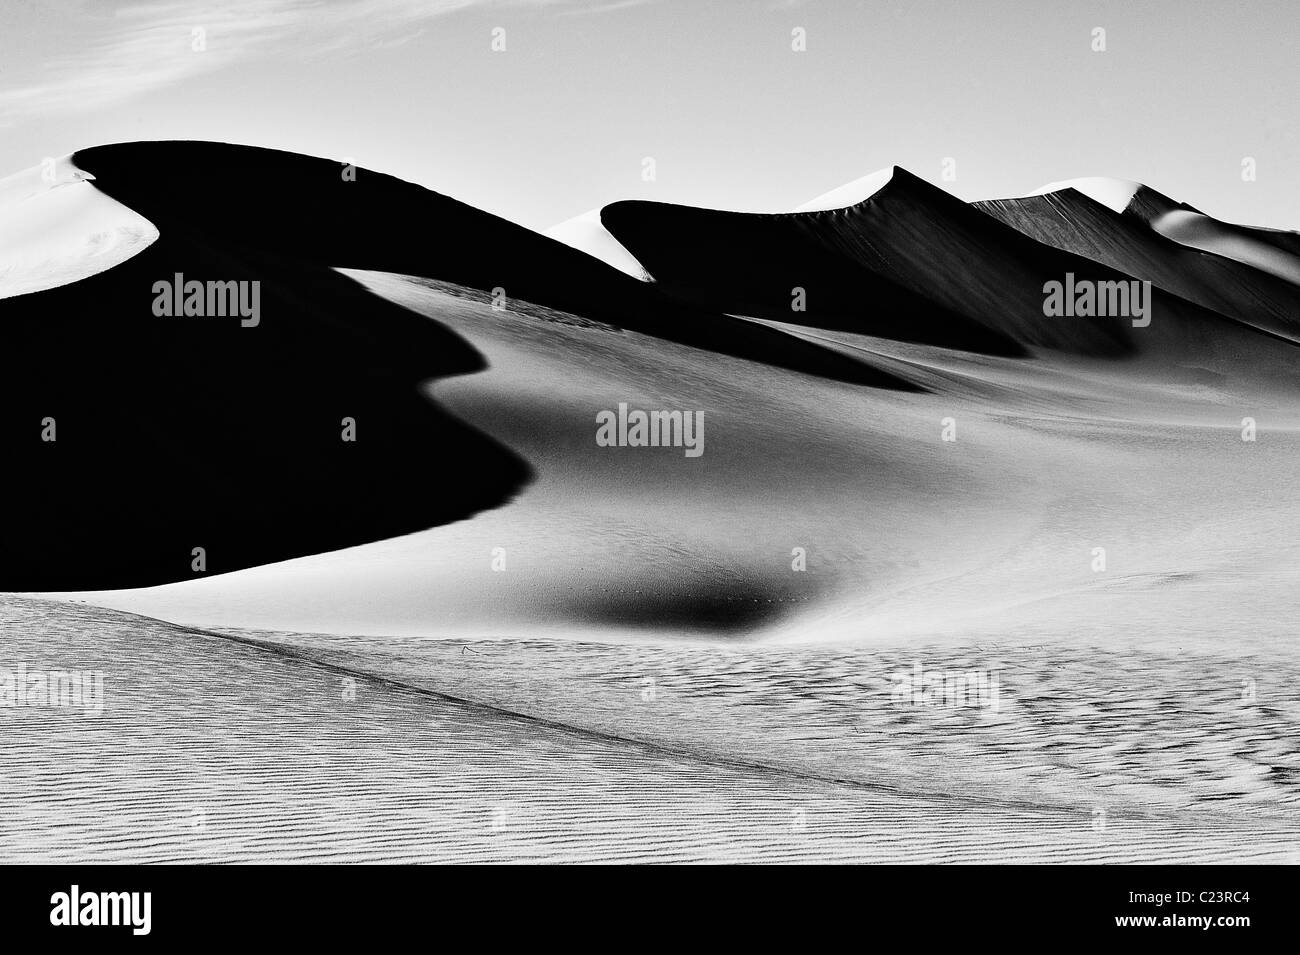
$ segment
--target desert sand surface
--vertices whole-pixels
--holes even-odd
[[[104,671],[107,706],[97,715],[74,709],[1,709],[0,749],[10,768],[0,786],[0,829],[5,863],[576,862],[1296,862],[1295,817],[1194,811],[1134,812],[1094,805],[1037,806],[1015,788],[994,799],[899,790],[894,779],[857,782],[844,762],[830,779],[798,769],[781,769],[732,741],[724,758],[694,749],[689,738],[661,746],[571,725],[503,706],[470,702],[427,688],[436,683],[477,694],[485,677],[494,689],[487,697],[520,699],[518,680],[545,684],[588,713],[603,696],[606,711],[647,713],[643,725],[670,719],[686,691],[717,701],[721,673],[743,674],[701,649],[687,665],[662,652],[637,664],[644,674],[677,670],[652,702],[626,671],[598,676],[628,648],[568,647],[591,652],[557,659],[519,642],[447,645],[473,665],[445,656],[423,677],[407,672],[408,681],[339,667],[328,648],[300,646],[292,652],[97,608],[6,597],[0,604],[0,630],[7,649],[36,665],[79,665]],[[776,694],[764,704],[787,721],[796,714]],[[810,676],[825,657],[801,657],[795,666]],[[816,707],[803,715],[815,726]]]
[[[417,187],[364,171],[347,194],[328,161],[204,144],[133,144],[77,153],[98,189],[157,226],[159,238],[113,269],[71,284],[0,301],[11,339],[33,350],[76,333],[115,362],[74,361],[55,375],[18,363],[4,423],[19,432],[58,398],[61,460],[24,449],[26,500],[0,558],[6,655],[30,667],[104,670],[103,714],[0,708],[11,765],[3,824],[23,821],[22,858],[455,860],[1296,861],[1300,720],[1295,465],[1300,447],[1297,286],[1275,270],[1174,239],[1153,224],[1179,207],[1143,185],[1057,184],[1040,195],[968,205],[897,167],[784,215],[756,215],[632,201],[606,206],[564,245]],[[225,269],[266,282],[264,318],[255,330],[149,316],[152,275]],[[1084,281],[1150,281],[1150,318],[1045,316],[1043,283],[1068,273]],[[703,451],[598,444],[598,415],[623,406],[701,414]],[[997,706],[899,699],[899,675],[922,672],[997,677]],[[193,219],[175,201],[200,169],[222,167],[222,201],[267,209],[265,228]],[[177,172],[152,183],[132,172],[149,153]],[[212,553],[210,573],[191,572],[190,547]],[[50,793],[43,787],[72,766],[78,784]],[[337,441],[343,415],[357,423],[355,447]],[[640,264],[649,283],[605,263]],[[579,251],[595,235],[606,262]]]

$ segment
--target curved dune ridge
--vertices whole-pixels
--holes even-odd
[[[1191,248],[1137,217],[1128,215],[1073,187],[1022,198],[979,202],[974,207],[1043,243],[1102,263],[1135,278],[1151,281],[1158,288],[1231,319],[1300,342],[1300,286],[1236,259]],[[1171,212],[1165,215],[1191,215],[1195,213]]]
[[[877,193],[889,183],[893,177],[895,167],[887,167],[833,189],[801,204],[791,211],[798,212],[829,211],[859,204]]]
[[[1136,195],[1144,188],[1140,182],[1110,177],[1081,177],[1047,184],[1034,191],[1031,195],[1045,195],[1072,190],[1085,196],[1117,213],[1123,213],[1133,201]]]
[[[273,166],[238,167],[233,146],[170,153],[163,143],[77,153],[73,163],[94,178],[95,197],[83,204],[129,208],[156,228],[156,240],[115,267],[64,285],[3,300],[5,350],[13,368],[0,385],[0,431],[14,452],[13,488],[31,506],[16,511],[0,559],[0,578],[12,589],[122,587],[175,580],[355,545],[455,520],[509,499],[530,477],[528,466],[510,451],[450,417],[417,391],[430,378],[469,373],[484,367],[476,349],[454,334],[373,297],[314,257],[311,242],[329,239],[320,229],[288,242],[299,226],[258,205],[258,196],[292,188]],[[251,328],[237,315],[163,318],[155,314],[157,283],[173,283],[183,281],[245,283],[250,299],[255,282],[261,315]],[[365,442],[343,442],[344,418],[369,421]]]
[[[731,312],[1001,356],[1042,350],[1094,357],[1122,357],[1142,353],[1181,361],[1191,343],[1214,337],[1240,337],[1203,306],[1155,288],[1151,307],[1163,320],[1137,333],[1128,317],[1107,316],[1075,321],[1045,321],[1043,288],[1046,281],[1119,282],[1135,277],[1107,262],[1105,256],[1089,256],[1011,226],[897,167],[861,180],[809,204],[819,210],[781,215],[731,213],[642,201],[616,202],[601,213],[607,229],[645,265],[660,286],[675,297]],[[1107,182],[1110,191],[1090,187],[1117,206],[1140,190]],[[803,290],[803,312],[792,308],[793,290]],[[833,207],[840,200],[857,202],[844,208]]]
[[[1187,210],[1171,210],[1151,223],[1154,230],[1184,245],[1220,255],[1296,284],[1300,284],[1300,255],[1276,244],[1256,230],[1227,223]]]
[[[1085,177],[1046,185],[1023,199],[1001,201],[1022,203],[1033,196],[1063,194],[1072,190],[1117,213],[1126,214],[1143,222],[1156,232],[1177,243],[1233,260],[1292,283],[1300,283],[1300,233],[1244,226],[1223,222],[1134,181],[1102,177]]]
[[[166,219],[185,229],[200,228],[217,242],[332,267],[381,270],[421,276],[502,294],[706,350],[743,357],[842,381],[886,387],[909,387],[862,359],[850,359],[763,328],[665,298],[656,289],[559,242],[435,192],[371,170],[345,176],[342,163],[274,150],[218,143],[160,142],[115,145],[79,151],[77,161],[97,176],[97,187],[159,223]],[[221,214],[195,217],[184,212],[199,181],[203,197]]]
[[[158,238],[158,230],[145,218],[91,186],[92,176],[77,168],[70,157],[60,157],[0,180],[0,299],[21,295],[70,284],[117,266],[143,250]]]
[[[649,277],[644,268],[604,227],[600,219],[600,209],[598,208],[558,224],[543,232],[546,236],[602,261],[641,281],[648,281]]]
[[[340,163],[273,150],[214,143],[158,142],[96,147],[73,155],[74,181],[50,190],[50,203],[80,195],[67,229],[56,219],[37,268],[16,252],[8,268],[62,283],[5,299],[6,352],[14,368],[0,387],[0,430],[15,450],[16,488],[34,506],[16,515],[0,561],[0,586],[18,590],[69,590],[165,583],[366,543],[453,522],[509,500],[530,478],[530,467],[507,448],[449,417],[417,389],[425,382],[482,370],[484,360],[473,346],[441,325],[374,296],[335,270],[344,267],[417,275],[560,311],[611,330],[845,384],[915,392],[922,387],[897,375],[886,360],[829,348],[750,322],[671,300],[656,289],[557,242],[431,191],[366,169],[351,178]],[[235,317],[155,316],[158,283],[257,283],[261,313],[254,328]],[[102,210],[149,227],[153,240],[109,268],[83,236],[101,229]],[[116,541],[114,559],[83,561],[75,556],[87,541]],[[343,442],[344,419],[370,421],[364,440]]]
[[[999,327],[992,327],[956,306],[955,296],[929,297],[905,274],[864,259],[851,244],[856,211],[767,215],[727,212],[636,201],[615,203],[602,210],[602,222],[624,246],[630,249],[668,296],[701,307],[817,328],[853,331],[881,337],[1004,356],[1025,355],[1023,345]],[[849,242],[835,244],[841,235]]]

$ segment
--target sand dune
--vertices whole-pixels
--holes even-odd
[[[1078,470],[1076,494],[1094,498],[1096,476],[1076,463],[1121,420],[1198,458],[1209,428],[1235,429],[1246,416],[1289,429],[1294,406],[1294,348],[1249,326],[1283,330],[1289,305],[1278,283],[1218,258],[1180,249],[1069,192],[989,208],[997,213],[1072,202],[1070,229],[1035,233],[1075,251],[1055,249],[897,169],[870,182],[866,201],[846,209],[764,217],[631,202],[606,208],[602,217],[656,275],[655,287],[635,281],[578,252],[419,188],[361,170],[352,183],[330,162],[236,147],[165,143],[95,149],[79,154],[106,188],[158,221],[162,237],[143,253],[103,275],[12,302],[6,323],[23,358],[7,384],[6,426],[27,439],[31,460],[18,479],[33,508],[14,525],[4,576],[11,589],[97,590],[188,580],[181,589],[102,598],[190,622],[220,622],[232,586],[242,594],[233,624],[459,632],[650,629],[748,635],[776,626],[832,633],[847,612],[967,572],[992,521],[994,547],[1029,543],[1028,562],[980,572],[1024,599],[1057,591],[1085,541],[1046,543],[1032,516],[1062,494],[1061,466]],[[266,318],[257,329],[205,320],[160,321],[144,310],[153,278],[184,271],[266,281]],[[1165,286],[1150,328],[1042,315],[1043,280],[1063,274],[1118,276],[1117,266]],[[593,440],[595,413],[622,404],[699,409],[709,423],[709,452],[695,462],[667,450],[603,449]],[[220,166],[220,218],[194,218],[177,197]],[[1204,448],[1203,466],[1236,483],[1256,481],[1257,463]],[[402,218],[417,215],[420,201],[455,239],[414,245]],[[52,377],[32,357],[71,338],[86,344]],[[115,560],[69,561],[78,540],[121,540]],[[1152,462],[1116,453],[1094,466],[1112,474],[1144,474]],[[494,302],[492,269],[541,299]],[[790,552],[801,545],[821,554],[817,574],[790,573]],[[788,313],[789,282],[808,281],[809,312]],[[488,572],[494,546],[519,555],[515,574]],[[110,456],[121,464],[79,494],[80,476]],[[385,596],[363,613],[352,610],[359,581]],[[355,416],[365,434],[354,446],[339,441],[341,419]],[[131,163],[156,149],[161,178],[149,180]],[[43,416],[61,419],[57,445],[38,441]],[[339,272],[335,265],[391,260],[385,270]],[[942,420],[962,422],[955,449],[940,439]],[[207,571],[191,569],[192,547],[207,547]],[[1037,422],[1063,418],[1072,430],[1043,432]],[[970,608],[985,600],[989,579],[969,591]],[[1092,536],[1130,535],[1110,520]],[[326,553],[368,543],[372,555]],[[157,460],[189,480],[163,479]],[[720,314],[748,310],[762,323]],[[219,575],[263,564],[242,578]]]
[[[89,176],[65,157],[0,180],[0,299],[74,283],[119,265],[157,240],[158,232],[149,221],[92,187]]]
[[[1198,213],[1182,210],[1172,210],[1154,221],[1151,228],[1184,245],[1210,252],[1242,263],[1300,286],[1300,254],[1281,247],[1255,230],[1226,223]]]
[[[895,167],[887,167],[833,189],[795,207],[794,212],[832,211],[861,203],[877,193],[891,181],[895,172]]]
[[[651,203],[616,203],[602,212],[605,223],[643,260],[659,287],[675,298],[706,308],[821,328],[828,328],[996,355],[1024,355],[1024,348],[1012,337],[904,285],[897,277],[856,260],[851,253],[824,242],[822,225],[810,216],[758,215],[677,207]]]
[[[1188,341],[1227,335],[1218,316],[1156,289],[1151,308],[1162,320],[1138,333],[1127,319],[1103,316],[1073,321],[1044,320],[1044,282],[1069,276],[1086,283],[1125,281],[1133,277],[1085,257],[1041,243],[897,167],[888,178],[870,179],[867,198],[849,208],[775,216],[717,212],[638,201],[616,203],[603,210],[603,222],[670,294],[717,308],[795,323],[825,323],[816,308],[836,317],[833,327],[902,340],[1005,355],[1030,348],[1082,355],[1120,357],[1141,352],[1182,358]],[[811,320],[791,311],[791,287],[805,288]],[[858,196],[861,187],[854,185],[844,197]]]
[[[0,411],[15,499],[0,547],[0,586],[57,600],[10,599],[0,609],[8,647],[43,666],[94,665],[123,674],[119,708],[98,728],[29,712],[3,713],[14,776],[7,789],[34,859],[90,844],[96,860],[636,858],[1175,859],[1293,858],[1295,675],[1291,641],[1300,602],[1292,477],[1300,433],[1296,293],[1278,274],[1173,240],[1153,223],[1192,209],[1136,184],[1095,183],[971,206],[897,168],[814,200],[807,211],[760,216],[633,201],[609,205],[565,245],[406,182],[310,157],[210,143],[103,146],[74,156],[82,204],[138,215],[152,240],[92,275],[80,216],[24,274],[76,279],[0,300],[0,329],[11,369],[0,386]],[[892,699],[888,674],[913,665],[1001,672],[1011,707],[933,711]],[[1045,285],[1069,274],[1082,281],[1151,281],[1151,323],[1044,314]],[[260,284],[260,316],[158,316],[152,286],[174,276]],[[703,416],[700,449],[598,440],[600,415],[625,407]],[[86,770],[61,819],[39,785],[69,762]],[[599,259],[599,227],[650,274],[643,282]],[[502,806],[531,821],[506,843],[489,823]],[[360,680],[367,697],[359,711],[339,707],[336,679]],[[195,807],[212,807],[217,829],[197,841],[185,824]],[[802,808],[814,822],[791,842],[781,820]],[[1098,807],[1118,820],[1108,837],[1091,826]]]
[[[975,203],[975,207],[1039,241],[1104,264],[1133,277],[1152,281],[1157,287],[1215,312],[1295,341],[1300,341],[1300,287],[1220,254],[1205,254],[1169,237],[1162,229],[1149,226],[1138,217],[1122,215],[1081,191],[1068,188],[1033,197]],[[1169,212],[1166,216],[1195,216],[1188,212]]]
[[[15,515],[0,561],[4,586],[21,590],[126,587],[191,578],[196,546],[205,549],[206,573],[218,573],[419,531],[503,502],[529,479],[529,467],[510,452],[446,416],[415,390],[422,381],[481,370],[482,358],[464,340],[428,320],[371,295],[330,266],[383,263],[386,268],[458,278],[479,289],[508,289],[503,302],[525,293],[543,305],[568,302],[580,318],[770,365],[863,385],[918,390],[862,355],[848,355],[739,319],[687,309],[581,253],[433,193],[366,171],[346,182],[337,164],[263,150],[207,144],[161,143],[85,150],[74,161],[97,178],[63,187],[95,190],[89,208],[126,208],[158,236],[107,272],[62,271],[89,277],[6,301],[4,335],[13,370],[0,385],[0,427],[15,455],[15,492],[32,504]],[[258,284],[261,314],[253,328],[235,316],[158,318],[153,312],[155,283],[176,278]],[[97,256],[60,231],[52,238],[73,262]],[[341,440],[347,418],[363,433],[354,443]],[[55,441],[43,440],[45,421],[53,421]],[[112,559],[97,549],[114,540]],[[429,238],[423,222],[441,224]]]
[[[0,560],[0,575],[11,589],[68,589],[129,586],[192,578],[199,547],[211,574],[406,533],[502,503],[528,479],[529,469],[517,456],[449,417],[417,392],[420,381],[482,369],[482,357],[460,338],[369,295],[356,284],[323,266],[265,249],[220,242],[198,222],[186,227],[150,208],[162,233],[154,242],[114,268],[56,288],[4,300],[3,336],[11,370],[0,384],[0,431],[12,453],[11,486],[23,506],[11,512]],[[263,321],[250,328],[237,315],[161,318],[153,313],[154,284],[177,276],[258,284]],[[364,431],[355,444],[342,441],[346,417]],[[448,454],[457,460],[459,476],[438,481]]]
[[[1116,213],[1124,213],[1133,203],[1139,192],[1146,192],[1160,200],[1164,200],[1172,205],[1172,201],[1153,193],[1140,183],[1134,181],[1108,177],[1083,177],[1051,183],[1039,188],[1030,196],[1049,195],[1073,190]]]
[[[927,384],[928,395],[863,389],[713,356],[645,337],[526,310],[500,315],[471,293],[379,273],[352,273],[378,297],[441,322],[485,356],[486,371],[436,382],[427,392],[442,408],[526,459],[537,477],[514,501],[466,520],[351,552],[328,554],[156,590],[93,595],[109,605],[200,624],[378,634],[582,636],[591,639],[666,637],[889,639],[977,623],[1018,631],[1057,632],[1049,611],[1068,605],[1075,629],[1094,623],[1115,639],[1133,638],[1116,606],[1161,607],[1174,615],[1165,625],[1200,643],[1234,623],[1235,603],[1201,607],[1193,621],[1175,613],[1201,586],[1158,584],[1172,570],[1209,584],[1211,596],[1235,585],[1223,570],[1257,571],[1260,550],[1275,555],[1292,550],[1268,515],[1277,507],[1300,422],[1292,374],[1270,377],[1264,364],[1217,363],[1209,351],[1187,367],[1160,361],[1030,361],[954,353],[845,333],[818,332],[824,346],[868,351]],[[694,461],[675,449],[602,448],[594,440],[596,412],[622,401],[644,407],[694,407],[705,413],[708,449]],[[1295,600],[1281,591],[1276,602],[1252,598],[1253,628],[1264,634],[1285,626]],[[1105,573],[1090,570],[1091,548],[1101,545],[1112,555]],[[1262,442],[1241,442],[1244,416],[1260,421]],[[795,546],[811,554],[808,572],[791,570]],[[955,419],[957,441],[942,441],[943,418]],[[1291,346],[1254,334],[1261,343],[1289,356]],[[493,548],[504,549],[506,570],[492,570]]]
[[[168,236],[198,233],[203,242],[234,254],[267,254],[321,266],[381,270],[442,280],[493,293],[502,303],[518,299],[703,349],[862,384],[903,386],[881,370],[766,329],[667,300],[654,288],[564,244],[424,188],[369,170],[357,170],[352,177],[341,163],[272,150],[215,143],[163,142],[113,145],[78,151],[75,162],[96,175],[96,187],[147,218]],[[189,210],[198,182],[204,202],[222,210],[221,216],[193,216]]]
[[[1097,177],[1088,177],[1049,184],[1036,191],[1035,195],[1047,195],[1075,190],[1113,211],[1143,222],[1162,235],[1185,246],[1216,254],[1293,283],[1300,281],[1300,233],[1232,224],[1218,220],[1183,202],[1179,202],[1143,184],[1126,180]]]
[[[641,281],[647,281],[649,277],[641,265],[604,227],[600,219],[600,209],[598,208],[558,224],[547,230],[543,234],[604,262]]]

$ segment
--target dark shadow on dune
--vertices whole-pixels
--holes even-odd
[[[460,519],[507,501],[530,477],[529,467],[516,454],[447,415],[420,393],[420,382],[483,369],[484,359],[460,337],[429,320],[384,301],[327,267],[237,247],[231,236],[207,240],[166,220],[157,243],[115,268],[75,284],[0,302],[0,326],[7,362],[0,393],[0,431],[6,449],[9,504],[0,551],[0,588],[15,590],[109,589],[194,579],[192,549],[205,549],[208,575],[400,535]],[[152,284],[179,271],[189,279],[260,280],[261,320],[257,327],[242,328],[238,317],[154,317]],[[356,442],[342,441],[344,417],[356,419]],[[57,441],[42,441],[42,420],[54,418]],[[188,209],[199,222],[219,213]]]
[[[1043,317],[1044,283],[1072,273],[1078,278],[1101,281],[1125,278],[1112,269],[1033,240],[896,166],[889,182],[863,202],[841,209],[772,215],[719,212],[645,201],[619,201],[602,209],[602,223],[670,291],[688,301],[734,311],[756,308],[782,311],[782,320],[852,330],[879,336],[998,355],[1024,355],[1030,347],[1101,357],[1122,357],[1136,353],[1138,347],[1125,322],[1113,319],[1054,321]],[[808,315],[790,315],[791,285],[807,289]]]
[[[1148,224],[1172,211],[1183,211],[1202,214],[1198,209],[1184,202],[1179,202],[1145,185],[1140,185],[1121,214],[1138,220]]]
[[[759,627],[773,624],[791,612],[795,604],[772,599],[773,589],[714,583],[689,593],[656,594],[652,590],[641,593],[595,591],[570,599],[563,609],[589,624],[659,631],[669,630],[683,634],[725,634],[733,637],[747,635]]]
[[[1300,342],[1300,287],[1237,261],[1180,244],[1152,229],[1141,213],[1117,213],[1073,188],[1047,194],[974,203],[974,207],[1039,242],[1100,262],[1236,322],[1294,342]],[[1176,204],[1144,186],[1137,193],[1134,206],[1156,215],[1152,210],[1193,210],[1184,204]]]
[[[907,391],[925,390],[868,363],[769,328],[678,302],[600,261],[549,238],[455,200],[391,176],[359,168],[350,182],[341,163],[268,149],[204,142],[147,142],[96,147],[75,153],[74,164],[96,177],[95,186],[156,224],[166,236],[169,226],[201,221],[205,233],[216,240],[336,267],[388,271],[441,280],[483,290],[502,289],[508,298],[530,301],[678,343],[848,383]]]
[[[686,344],[860,385],[922,390],[866,363],[748,322],[687,307],[573,249],[418,186],[361,169],[352,182],[339,163],[270,150],[213,143],[163,142],[97,147],[73,156],[98,189],[153,222],[161,236],[150,248],[109,271],[60,288],[0,301],[0,336],[7,360],[0,396],[0,436],[9,452],[10,509],[0,549],[0,588],[11,590],[87,590],[157,585],[358,545],[446,524],[505,503],[530,479],[531,469],[515,453],[443,412],[421,392],[422,382],[484,369],[484,360],[467,342],[429,318],[391,304],[335,271],[335,266],[405,273],[491,290]],[[242,328],[238,316],[160,317],[153,314],[154,284],[180,273],[186,280],[261,283],[260,324]],[[344,418],[355,420],[356,441],[343,441]],[[54,421],[56,441],[42,440],[45,420]],[[195,548],[203,548],[204,567],[195,570]]]
[[[798,215],[757,215],[638,201],[613,203],[601,215],[608,229],[631,249],[669,295],[708,308],[815,328],[850,332],[993,355],[1021,357],[1028,353],[1014,339],[935,302],[862,265],[822,241],[814,217]],[[802,310],[792,308],[797,289],[803,293]]]

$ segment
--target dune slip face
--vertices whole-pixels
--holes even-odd
[[[115,193],[156,228],[158,239],[116,267],[70,284],[4,300],[4,336],[14,371],[0,385],[0,436],[15,452],[14,491],[33,506],[16,515],[0,559],[10,589],[77,589],[158,583],[361,543],[456,519],[507,498],[529,478],[520,459],[448,417],[416,391],[421,381],[482,368],[480,355],[455,336],[375,299],[310,256],[272,242],[240,244],[236,236],[257,219],[230,201],[218,217],[191,214],[193,204],[206,208],[201,167],[157,177],[154,205],[112,182],[125,174],[88,153],[76,156],[78,168],[97,169],[96,190]],[[112,559],[86,562],[75,555],[93,542],[112,543]],[[370,422],[370,442],[342,440],[357,417]],[[155,180],[154,164],[133,158],[126,165],[145,183]],[[436,484],[454,459],[461,479]],[[182,313],[158,307],[174,298]]]
[[[1148,311],[1163,319],[1141,336],[1132,331],[1149,317],[1101,310],[1079,313],[1089,321],[1046,321],[1045,286],[1049,281],[1107,288],[1147,279],[1118,267],[1129,263],[1088,249],[1087,244],[1045,241],[1048,237],[963,202],[897,167],[789,214],[765,215],[721,212],[645,202],[617,202],[602,211],[602,221],[670,294],[716,308],[820,328],[1002,356],[1047,351],[1098,358],[1151,354],[1181,357],[1188,340],[1234,334],[1222,329],[1223,317],[1198,303],[1169,293],[1158,282]],[[1295,326],[1289,289],[1275,305],[1251,303],[1246,308],[1271,330]],[[842,209],[826,206],[839,200],[858,200]],[[1113,243],[1102,229],[1097,241]]]

